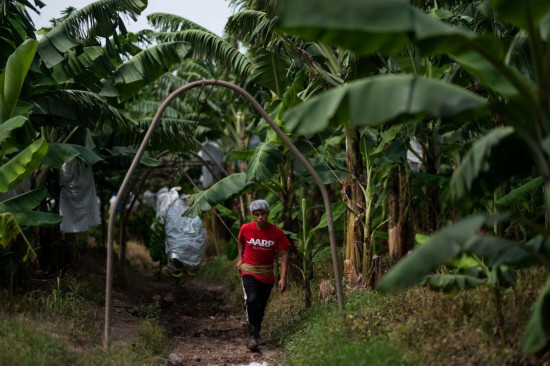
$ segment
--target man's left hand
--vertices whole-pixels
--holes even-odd
[[[285,291],[287,286],[286,285],[286,280],[285,278],[281,278],[278,283],[278,290],[279,292],[283,292]]]

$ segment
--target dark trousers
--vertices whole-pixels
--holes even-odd
[[[245,299],[245,308],[247,316],[248,328],[249,334],[258,336],[259,334],[265,311],[271,291],[273,287],[273,283],[269,284],[264,283],[257,280],[252,276],[248,275],[242,276],[242,281]]]

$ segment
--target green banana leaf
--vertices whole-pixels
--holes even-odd
[[[102,37],[107,38],[115,34],[116,24],[123,24],[123,17],[129,17],[135,20],[147,6],[148,0],[98,0],[82,8],[75,11],[46,34],[39,40],[38,52],[47,67],[49,68],[65,60],[66,53],[75,47],[88,41],[96,37]]]
[[[488,265],[492,267],[509,266],[516,268],[527,267],[537,265],[536,255],[540,255],[543,250],[543,241],[541,236],[537,236],[522,244],[517,244],[513,246],[508,246],[505,248],[496,256],[487,259]]]
[[[36,40],[29,39],[20,45],[8,59],[6,67],[0,75],[0,123],[4,122],[11,118],[16,107],[23,84],[30,67],[35,54],[38,44]]]
[[[538,192],[541,192],[543,183],[543,177],[537,177],[522,185],[512,190],[507,194],[499,199],[495,202],[498,206],[503,207],[511,207],[517,204],[525,201],[525,199]]]
[[[47,189],[45,187],[41,187],[10,198],[0,203],[0,211],[8,212],[13,211],[18,211],[31,210],[35,208],[43,199],[47,197],[48,193]]]
[[[227,176],[213,185],[207,190],[191,195],[189,208],[185,213],[186,216],[198,216],[202,211],[206,211],[243,191],[249,183],[246,182],[246,173],[238,173]]]
[[[477,254],[477,250],[469,240],[478,239],[476,235],[477,231],[484,225],[489,225],[499,218],[489,215],[476,214],[461,220],[452,225],[446,227],[435,233],[422,245],[416,247],[411,254],[404,258],[390,269],[388,273],[384,276],[380,284],[380,289],[385,292],[393,292],[400,291],[422,282],[426,276],[430,275],[434,269],[441,265],[446,263],[453,259],[457,258],[468,249],[472,250]],[[492,248],[488,245],[480,250],[484,253],[489,253]],[[481,240],[479,244],[484,244]]]
[[[232,158],[238,160],[251,160],[254,155],[255,150],[234,150],[230,152],[231,159]]]
[[[0,145],[6,141],[10,136],[12,131],[24,125],[27,120],[27,118],[23,116],[17,116],[12,118],[11,118],[6,121],[5,122],[0,124]]]
[[[2,212],[0,215],[0,246],[7,249],[12,242],[18,237],[21,231],[15,219],[11,213],[7,212]]]
[[[260,143],[256,149],[248,166],[246,172],[246,182],[264,182],[269,180],[277,171],[277,166],[283,159],[283,155],[277,146],[269,143]]]
[[[64,163],[69,161],[78,156],[80,157],[88,163],[92,165],[104,159],[92,150],[80,145],[56,143],[50,143],[49,146],[48,153],[43,162],[44,165],[55,168],[60,168]]]
[[[426,54],[443,55],[451,55],[486,86],[508,96],[523,95],[526,90],[526,83],[516,70],[506,65],[503,61],[507,45],[493,35],[485,34],[479,37],[466,29],[452,26],[416,8],[408,2],[400,0],[341,0],[337,7],[332,0],[304,0],[300,1],[282,0],[277,3],[281,29],[310,41],[322,41],[330,45],[334,44],[363,55],[379,53],[390,54],[402,51],[409,44],[413,44]],[[504,5],[496,8],[506,9],[514,0],[501,1]],[[535,8],[545,12],[547,5]],[[524,2],[516,2],[515,8]]]
[[[77,53],[73,52],[68,53],[65,60],[52,67],[51,72],[51,77],[58,85],[77,77],[81,80],[85,74],[89,75],[86,79],[89,86],[95,91],[99,91],[101,88],[100,78],[109,76],[109,71],[108,66],[115,67],[111,64],[105,64],[109,59],[104,57],[104,49],[100,46],[85,47]],[[91,76],[92,73],[96,73],[98,75]]]
[[[47,153],[48,149],[48,144],[42,137],[40,139],[34,142],[0,167],[0,192],[5,192],[14,187],[27,178],[31,176],[41,164]]]
[[[355,126],[375,126],[395,120],[401,116],[428,115],[446,117],[452,117],[468,111],[486,111],[486,100],[475,94],[452,84],[411,75],[383,75],[356,81],[314,97],[288,111],[285,115],[285,127],[303,134],[309,134],[323,131],[331,125],[340,124],[348,120]]]
[[[472,235],[462,246],[462,251],[467,253],[474,254],[478,257],[483,258],[487,261],[490,266],[495,266],[492,264],[497,263],[503,265],[509,264],[511,260],[513,263],[521,261],[530,255],[528,251],[521,245],[513,241],[494,236],[490,236]]]
[[[10,213],[12,214],[20,227],[45,226],[52,226],[60,224],[63,218],[63,217],[57,214],[47,212],[31,211],[11,211]]]
[[[550,338],[550,317],[547,315],[550,314],[550,276],[536,301],[524,334],[522,342],[522,350],[524,353],[531,354],[541,350],[548,342]]]
[[[311,41],[322,41],[328,44],[336,44],[360,54],[367,55],[379,52],[384,53],[399,52],[410,42],[410,38],[417,41],[435,44],[449,43],[446,47],[460,47],[459,39],[465,37],[473,37],[473,33],[449,25],[421,11],[405,1],[397,0],[341,0],[336,7],[333,0],[304,0],[300,1],[282,0],[277,2],[277,14],[280,19],[280,27],[284,30]]]
[[[525,0],[521,1],[513,0],[491,0],[491,5],[494,7],[496,16],[505,22],[515,25],[524,30],[529,30],[528,18],[532,18],[534,25],[539,25],[542,20],[547,16],[550,11],[550,2],[545,0]]]
[[[224,39],[210,32],[199,29],[187,29],[179,31],[159,33],[157,37],[163,41],[182,41],[191,44],[191,57],[202,60],[210,60],[241,77],[246,77],[250,76],[252,64],[248,57],[232,44]]]
[[[255,57],[254,66],[252,70],[252,79],[254,79],[256,83],[274,92],[277,96],[281,97],[290,84],[290,80],[287,75],[288,71],[290,68],[290,60],[275,52],[264,51]]]
[[[116,146],[110,149],[106,148],[102,149],[102,153],[105,155],[105,159],[109,159],[109,163],[120,168],[126,168],[130,166],[131,162],[135,156],[137,151],[137,147],[123,146]],[[160,165],[161,163],[158,159],[151,157],[147,150],[142,156],[140,160],[140,164],[149,167],[155,167]]]
[[[113,76],[114,85],[110,85],[108,80],[104,80],[105,86],[105,90],[109,90],[113,86],[119,91],[119,101],[123,102],[131,97],[145,86],[156,80],[165,73],[170,71],[173,66],[181,63],[190,49],[190,45],[187,42],[177,41],[175,42],[168,42],[155,45],[139,53],[123,64],[116,69]]]
[[[547,14],[541,21],[540,25],[541,31],[541,37],[544,41],[548,41],[550,38],[550,14]]]
[[[51,124],[50,118],[54,118],[56,125],[63,125],[88,127],[92,125],[96,126],[96,131],[108,131],[111,133],[112,129],[119,131],[126,131],[135,128],[135,122],[123,113],[117,108],[111,105],[103,98],[96,93],[84,90],[68,89],[64,89],[42,94],[33,99],[33,123],[43,124],[47,125]]]
[[[505,181],[509,180],[510,176],[524,172],[528,173],[533,164],[531,160],[528,148],[522,140],[515,134],[515,130],[510,127],[501,127],[492,130],[474,143],[462,160],[458,169],[454,171],[450,183],[451,189],[455,198],[460,199],[477,188],[476,184],[482,181],[486,183],[486,187],[493,188]]]
[[[430,288],[430,289],[449,293],[456,293],[456,292],[474,288],[478,286],[483,284],[485,281],[481,279],[471,276],[459,274],[435,274],[427,277],[423,284],[427,284]]]
[[[331,204],[331,208],[332,218],[335,223],[348,209],[349,209],[347,205],[343,202],[342,201]],[[322,229],[328,226],[327,217],[326,212],[324,212],[321,217],[319,223],[315,227],[310,230],[310,234],[320,229]]]
[[[463,254],[458,257],[447,262],[458,269],[463,270],[475,267],[479,267],[481,261],[477,258],[465,253],[461,253]]]

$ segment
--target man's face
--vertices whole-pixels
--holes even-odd
[[[258,228],[262,229],[266,227],[268,222],[267,220],[269,215],[268,211],[261,210],[257,210],[252,213],[255,219]]]

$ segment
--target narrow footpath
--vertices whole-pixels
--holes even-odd
[[[267,365],[272,366],[280,364],[279,350],[270,343],[260,348],[259,352],[254,353],[247,350],[246,323],[244,312],[227,303],[229,292],[225,284],[213,285],[204,283],[197,277],[192,277],[186,280],[183,285],[175,286],[173,279],[163,276],[159,278],[154,270],[128,274],[128,285],[125,291],[114,290],[113,340],[127,341],[137,335],[137,325],[141,309],[152,307],[160,308],[160,318],[168,333],[170,341],[170,350],[165,358],[177,356],[182,365]]]

